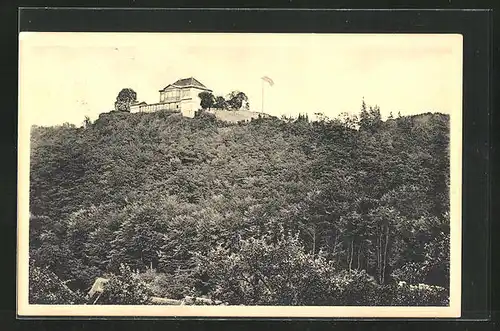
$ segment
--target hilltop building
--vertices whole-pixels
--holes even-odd
[[[130,112],[153,112],[163,110],[168,110],[177,111],[184,116],[193,118],[196,112],[201,108],[200,104],[202,100],[197,96],[202,92],[213,92],[194,77],[187,78],[180,79],[173,83],[168,85],[159,91],[159,102],[150,104],[143,101],[132,104],[130,108]],[[249,121],[254,118],[263,117],[270,117],[270,115],[264,113],[254,112],[246,109],[234,110],[220,109],[212,108],[206,111],[215,115],[217,119],[228,122],[232,122]]]
[[[193,77],[180,79],[173,83],[168,85],[159,91],[160,94],[158,103],[150,104],[143,102],[137,102],[131,106],[131,112],[149,112],[161,110],[177,110],[181,112],[183,116],[190,117],[194,117],[195,111],[199,110],[201,101],[197,94],[204,92],[213,92]]]

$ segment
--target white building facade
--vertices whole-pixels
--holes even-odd
[[[131,107],[131,112],[149,112],[163,110],[177,110],[184,116],[193,118],[196,111],[201,108],[200,104],[201,100],[198,96],[200,92],[213,92],[193,77],[189,78],[180,79],[173,83],[168,85],[159,91],[160,95],[160,99],[158,103],[152,104],[147,104],[144,102],[133,104]]]

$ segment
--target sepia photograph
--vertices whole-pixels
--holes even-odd
[[[453,34],[102,33],[22,32],[19,39],[18,315],[39,316],[374,317],[460,317],[461,286],[462,35]]]

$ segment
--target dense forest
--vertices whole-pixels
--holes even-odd
[[[359,115],[312,121],[302,114],[297,118],[260,118],[244,123],[226,123],[201,110],[193,119],[171,112],[141,113],[113,112],[102,114],[96,121],[86,121],[82,127],[67,124],[53,127],[33,127],[31,133],[30,214],[30,304],[93,304],[86,295],[97,277],[109,279],[96,304],[151,304],[151,297],[178,299],[190,296],[219,300],[230,305],[448,305],[449,273],[449,116],[437,113],[381,119],[379,107],[369,107],[363,102]]]

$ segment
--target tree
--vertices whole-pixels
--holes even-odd
[[[91,121],[89,116],[85,116],[84,120],[83,125],[84,128],[88,128],[92,125],[92,121]]]
[[[130,108],[131,104],[137,101],[137,94],[133,89],[129,88],[123,88],[116,97],[115,108],[116,111],[121,111],[130,112]]]
[[[380,126],[382,122],[380,110],[379,106],[372,107],[371,105],[368,110],[365,102],[363,98],[361,109],[359,124],[361,129],[366,130],[373,132],[377,130]]]
[[[233,91],[227,96],[228,101],[227,102],[230,109],[234,110],[238,110],[242,108],[242,107],[245,109],[249,109],[249,103],[248,98],[245,93],[238,91]]]
[[[241,240],[237,251],[233,252],[221,246],[217,246],[205,255],[199,255],[199,267],[210,277],[210,296],[233,304],[258,305],[304,305],[316,303],[330,304],[334,302],[335,296],[338,292],[331,282],[334,270],[333,264],[327,261],[322,257],[306,253],[297,236],[292,236],[280,231],[276,239],[268,235],[257,239],[253,238]]]
[[[126,264],[121,264],[119,268],[119,273],[111,276],[109,280],[104,287],[104,290],[98,300],[98,304],[132,305],[139,305],[147,304],[151,296],[151,292],[144,281],[139,278],[137,274],[133,273],[131,269]]]
[[[365,121],[369,118],[369,114],[367,108],[366,102],[365,101],[363,97],[362,102],[360,114],[360,122]]]
[[[307,116],[300,114],[300,122],[293,118],[264,118],[237,125],[220,121],[211,112],[201,111],[193,119],[164,112],[101,116],[86,129],[72,126],[34,127],[31,131],[30,210],[30,258],[37,269],[32,270],[32,293],[50,296],[41,301],[64,303],[67,299],[55,297],[51,293],[65,293],[58,284],[60,279],[71,291],[87,289],[97,277],[115,274],[108,286],[98,302],[120,303],[144,302],[148,295],[143,286],[136,286],[136,269],[143,274],[155,269],[159,279],[147,281],[147,285],[155,288],[155,295],[178,299],[188,295],[202,295],[236,304],[254,304],[395,305],[443,304],[446,293],[439,290],[420,288],[417,283],[449,287],[449,115],[426,114],[396,118],[372,130],[370,120],[378,120],[378,109],[364,105],[367,130],[357,130],[360,122],[353,116],[307,122]],[[45,279],[53,285],[48,293],[40,286]],[[121,263],[130,266],[134,273],[125,270],[119,274]],[[46,270],[54,273],[48,277],[42,275]],[[407,282],[409,286],[399,287],[398,282]]]
[[[46,267],[39,267],[30,261],[29,274],[29,302],[32,304],[82,304],[86,301],[80,292],[74,292],[67,287],[64,282]]]
[[[209,109],[213,107],[214,107],[215,102],[215,98],[213,94],[209,92],[202,92],[198,94],[198,97],[201,99],[200,104],[201,108],[204,109]]]

